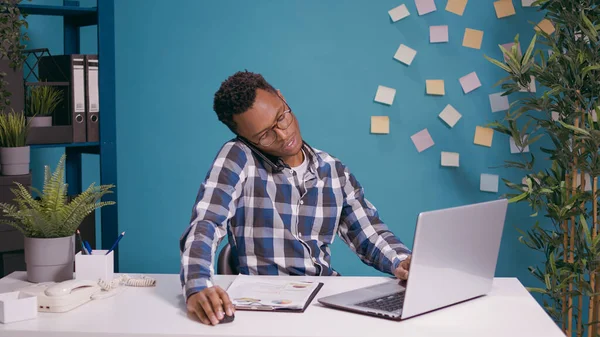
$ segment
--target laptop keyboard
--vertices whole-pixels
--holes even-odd
[[[367,301],[356,304],[356,306],[360,306],[378,310],[392,312],[396,311],[401,309],[404,301],[405,296],[405,292],[403,290],[402,292],[396,293]]]

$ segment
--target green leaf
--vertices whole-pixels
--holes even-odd
[[[522,59],[522,65],[523,63],[524,62],[528,62],[531,57],[535,44],[537,37],[537,35],[534,35],[526,52]]]
[[[527,198],[527,197],[529,193],[527,192],[526,192],[514,197],[509,199],[508,202],[509,203],[515,203],[524,199]]]
[[[483,56],[488,60],[488,61],[504,70],[509,73],[512,73],[510,68],[506,65],[500,62],[499,61],[489,57],[486,55]]]
[[[585,77],[586,74],[591,71],[598,70],[600,69],[600,65],[599,64],[595,64],[597,65],[588,66],[584,68],[583,67],[582,73],[582,77]]]

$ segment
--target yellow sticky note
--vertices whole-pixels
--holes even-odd
[[[495,8],[496,14],[499,19],[502,18],[514,15],[516,14],[512,1],[500,0],[502,1],[498,1],[494,2],[494,6]]]
[[[445,95],[445,91],[444,80],[426,80],[426,86],[427,94],[432,95]]]
[[[462,16],[464,13],[468,0],[448,0],[446,8],[446,11]]]
[[[378,134],[389,134],[389,117],[387,116],[371,116],[371,133]]]
[[[463,42],[463,46],[466,47],[476,49],[480,49],[481,47],[484,32],[483,31],[467,28],[466,27]]]
[[[474,140],[475,144],[484,146],[491,147],[493,138],[493,130],[494,129],[477,126],[476,129]]]
[[[545,19],[538,23],[538,24],[535,28],[536,31],[539,31],[540,29],[550,35],[555,31],[555,28],[551,21],[547,19]]]

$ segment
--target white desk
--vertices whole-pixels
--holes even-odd
[[[39,313],[37,319],[0,325],[0,336],[21,337],[80,337],[115,337],[214,336],[273,337],[288,336],[359,337],[374,336],[406,336],[515,337],[519,336],[534,337],[557,337],[565,336],[516,278],[497,278],[490,295],[400,322],[393,321],[326,308],[317,302],[316,298],[363,286],[375,284],[387,279],[380,277],[322,277],[318,279],[326,284],[304,313],[282,313],[237,311],[234,322],[211,326],[204,325],[188,318],[180,288],[178,274],[152,274],[157,280],[157,286],[152,288],[129,288],[114,297],[90,302],[68,313]],[[10,275],[0,280],[0,292],[12,291],[27,285],[23,271]],[[233,277],[217,275],[216,282],[226,290]]]

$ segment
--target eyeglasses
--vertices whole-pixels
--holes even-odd
[[[294,118],[291,110],[285,101],[287,108],[283,113],[277,120],[275,124],[262,135],[259,139],[259,144],[265,147],[268,147],[274,143],[277,139],[277,134],[274,129],[276,127],[282,130],[286,130],[291,124]]]

